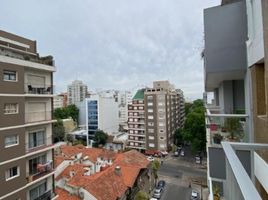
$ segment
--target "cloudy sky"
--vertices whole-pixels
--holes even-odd
[[[57,92],[65,91],[67,85],[75,79],[79,79],[85,82],[90,90],[101,89],[111,89],[130,90],[144,86],[151,86],[153,80],[168,80],[183,90],[187,98],[193,99],[202,97],[203,87],[203,64],[200,56],[203,46],[203,18],[202,13],[204,8],[219,5],[221,0],[102,0],[15,0],[1,1],[0,12],[0,29],[20,35],[37,41],[39,55],[53,55],[56,61],[57,71],[54,78]]]

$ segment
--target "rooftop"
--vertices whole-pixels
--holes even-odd
[[[133,98],[133,100],[144,100],[144,91],[146,90],[143,89],[141,89],[137,91]]]

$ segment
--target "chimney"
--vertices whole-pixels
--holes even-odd
[[[115,174],[119,176],[121,176],[121,167],[120,166],[116,166],[115,169]]]

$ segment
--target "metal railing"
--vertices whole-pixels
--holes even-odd
[[[267,192],[268,187],[267,183],[268,175],[267,170],[268,172],[268,164],[254,151],[259,150],[268,150],[268,144],[245,143],[222,142],[223,151],[225,155],[227,164],[226,167],[226,173],[228,174],[226,178],[226,190],[223,195],[228,199],[233,199],[258,200],[262,199],[256,187],[254,178],[257,178],[259,182],[264,188]],[[251,177],[247,172],[237,154],[238,150],[251,152],[250,155],[250,163],[248,163],[251,168]]]
[[[50,84],[46,85],[42,84],[39,85],[30,83],[26,83],[25,86],[25,93],[28,94],[41,94],[39,95],[46,94],[53,94],[53,91],[55,91],[55,86],[54,86]]]
[[[220,109],[218,108],[212,108],[208,109],[207,107],[206,112],[206,121],[207,139],[208,143],[212,145],[219,144],[223,141],[238,142],[243,142],[247,141],[248,133],[248,125],[247,121],[248,115],[246,114],[222,114]]]
[[[25,123],[37,122],[51,120],[52,118],[52,111],[37,111],[35,112],[25,112]]]

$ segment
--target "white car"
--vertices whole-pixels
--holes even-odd
[[[199,156],[196,156],[195,159],[196,164],[201,164],[201,160]]]
[[[161,151],[161,153],[163,156],[167,156],[168,154],[168,152],[166,151]]]
[[[185,154],[183,150],[181,150],[180,155],[180,156],[184,156]]]
[[[150,198],[150,200],[158,200],[155,198]]]
[[[148,156],[147,159],[147,160],[152,162],[153,160],[154,162],[154,158],[152,156]]]
[[[191,196],[191,200],[197,200],[198,198],[198,192],[194,190],[192,190]]]

